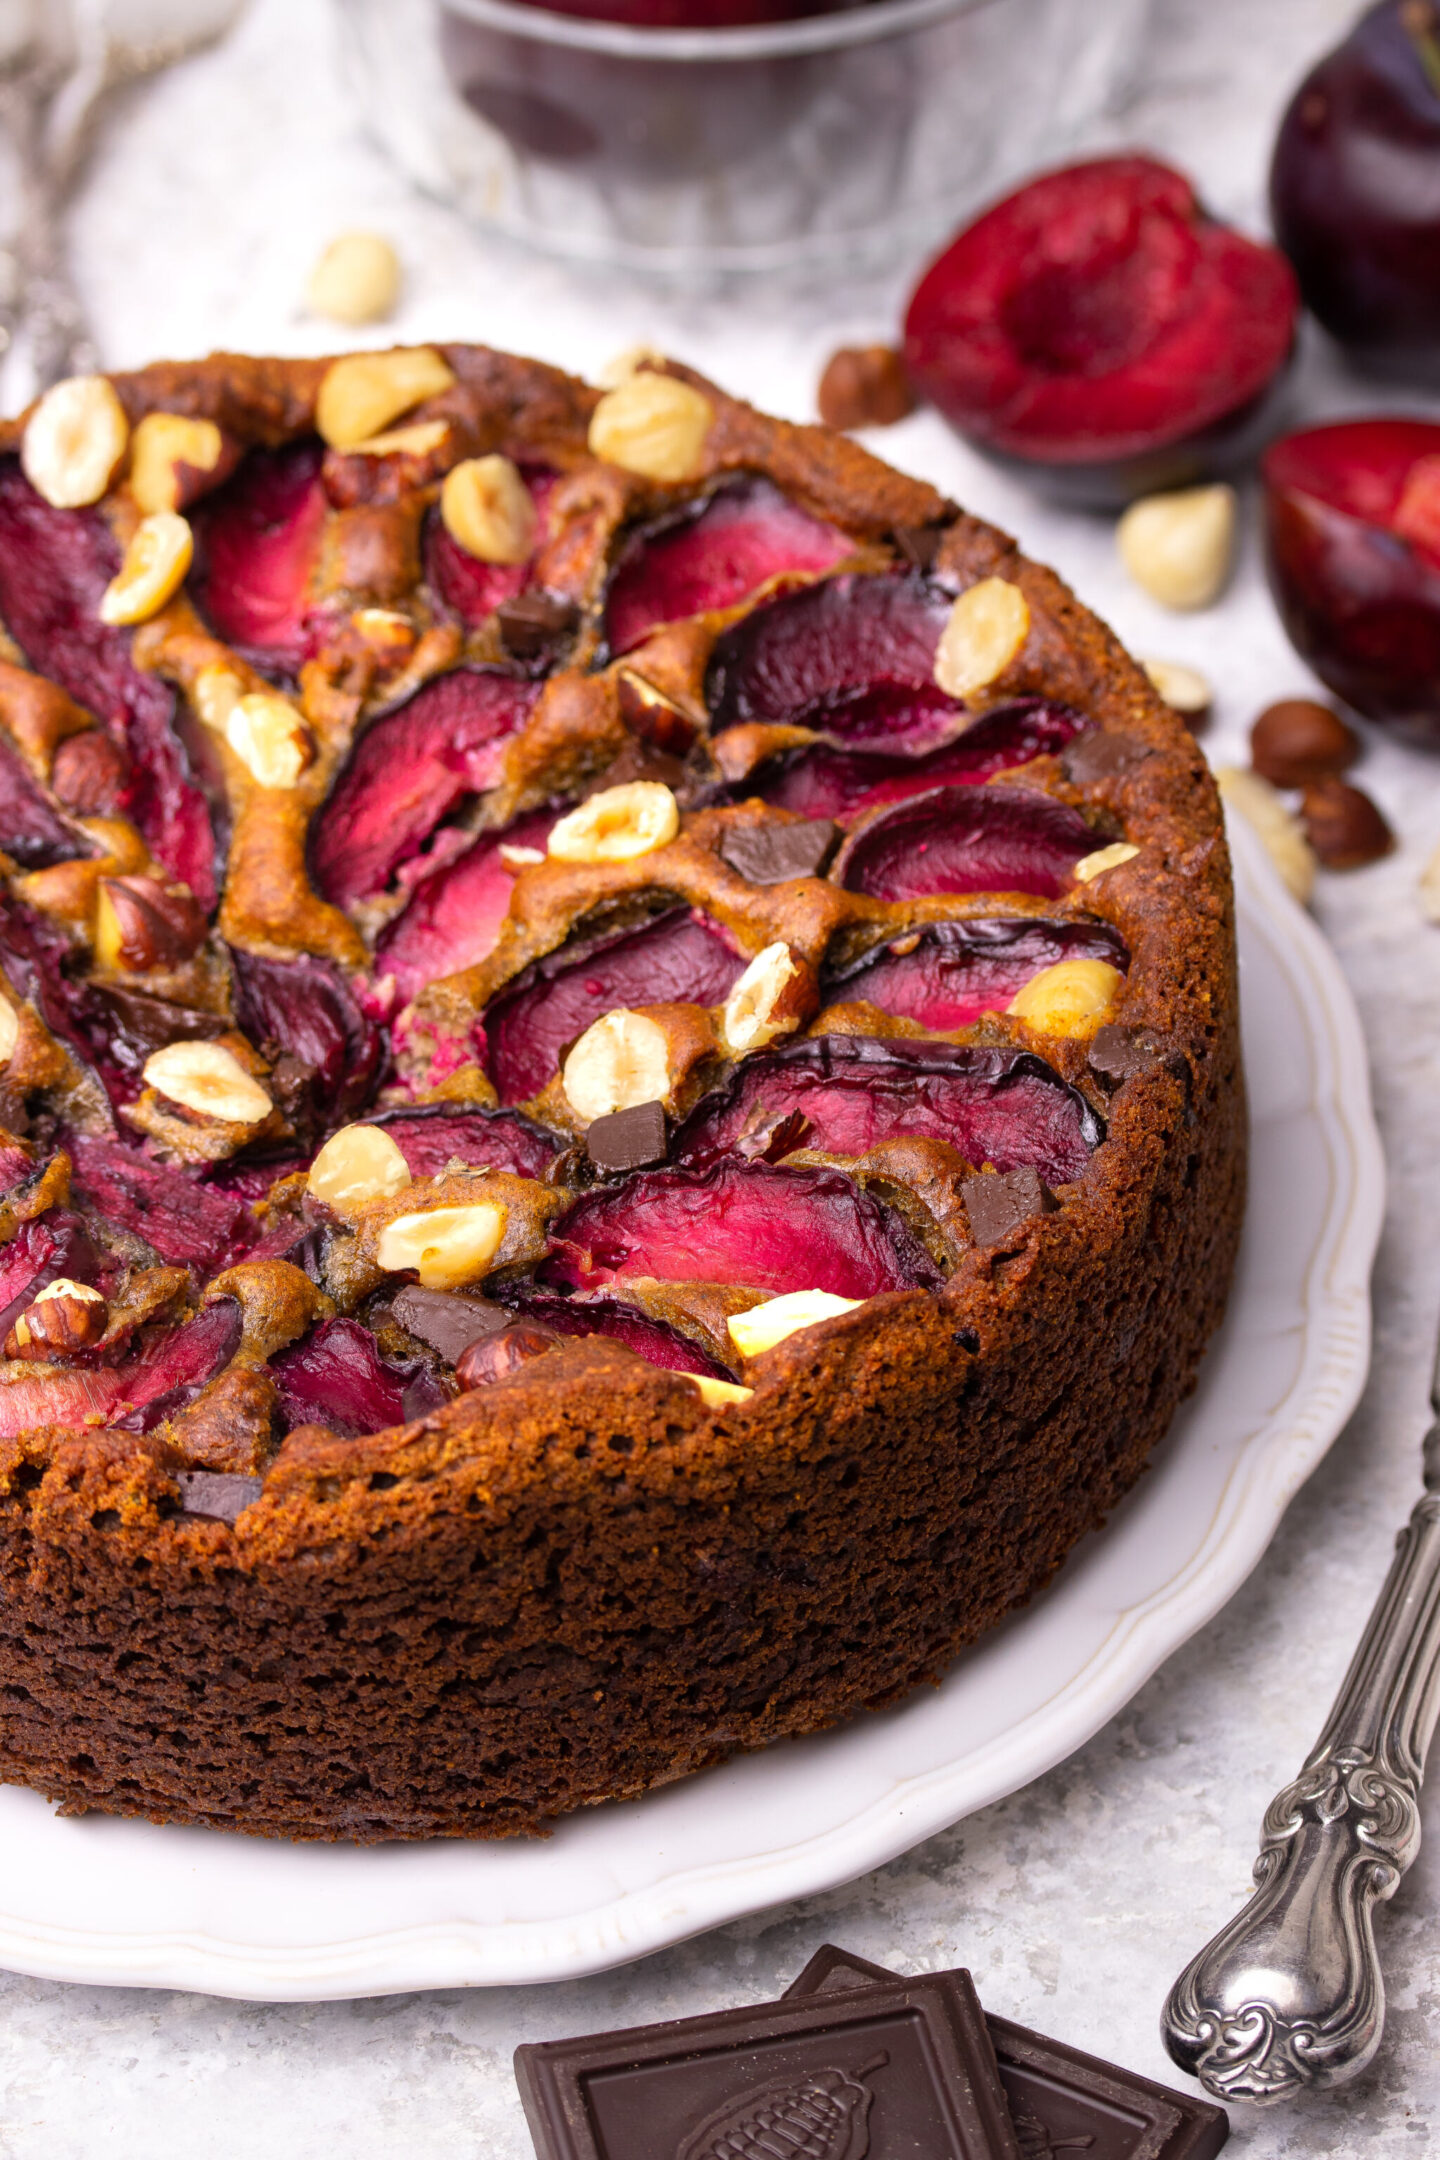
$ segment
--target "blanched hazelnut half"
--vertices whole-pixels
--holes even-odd
[[[156,411],[142,417],[131,436],[130,492],[138,508],[146,515],[178,511],[188,495],[179,469],[182,465],[203,473],[214,471],[225,449],[221,430],[212,420]]]
[[[143,1066],[144,1082],[164,1098],[200,1116],[229,1123],[255,1124],[269,1117],[273,1107],[269,1094],[242,1066],[232,1052],[216,1042],[175,1042],[152,1053]]]
[[[564,1094],[576,1116],[587,1124],[596,1119],[646,1102],[665,1101],[671,1090],[668,1041],[664,1029],[647,1015],[621,1008],[603,1016],[581,1035],[565,1059],[561,1077]]]
[[[1030,610],[1024,594],[1016,584],[991,576],[966,589],[955,600],[937,646],[934,664],[934,681],[948,695],[961,700],[993,683],[1019,655],[1030,630]]]
[[[1074,866],[1072,874],[1078,883],[1086,884],[1136,858],[1141,851],[1137,845],[1127,842],[1115,842],[1093,852],[1080,859]]]
[[[672,789],[660,782],[635,781],[602,790],[560,819],[550,832],[546,851],[551,858],[575,863],[604,863],[631,860],[671,842],[679,831],[679,809]]]
[[[728,1317],[727,1328],[731,1339],[744,1358],[754,1358],[800,1330],[855,1308],[864,1301],[846,1298],[819,1290],[805,1290],[785,1294]]]
[[[119,572],[106,588],[99,605],[100,620],[110,625],[131,625],[147,620],[162,608],[181,586],[193,560],[193,535],[188,521],[173,511],[161,510],[145,517],[137,527],[126,548]]]
[[[1242,815],[1258,835],[1287,888],[1302,905],[1307,904],[1313,892],[1317,860],[1299,820],[1294,817],[1273,787],[1257,774],[1240,768],[1218,767],[1214,775],[1224,801]]]
[[[455,1288],[485,1275],[502,1241],[508,1209],[492,1202],[459,1206],[439,1207],[397,1217],[383,1228],[375,1246],[377,1263],[387,1271],[416,1270],[422,1287],[437,1289]]]
[[[1163,702],[1193,725],[1202,722],[1210,712],[1214,697],[1213,686],[1201,671],[1187,664],[1148,657],[1139,663]]]
[[[477,560],[496,565],[516,566],[527,561],[533,551],[537,521],[533,499],[517,466],[507,457],[496,454],[463,460],[444,477],[439,508],[445,529],[462,549]]]
[[[1014,995],[1006,1011],[1040,1033],[1061,1037],[1082,1037],[1094,1033],[1111,1009],[1123,980],[1118,970],[1104,961],[1088,959],[1056,963],[1040,971]]]
[[[311,312],[339,323],[355,326],[383,319],[393,311],[399,294],[401,275],[399,258],[391,242],[381,234],[362,230],[341,234],[327,245],[315,265],[308,280],[307,299]]]
[[[411,1173],[402,1151],[384,1128],[356,1122],[339,1129],[323,1145],[310,1166],[307,1182],[309,1191],[317,1200],[343,1216],[374,1200],[392,1196],[411,1182]]]
[[[8,997],[0,995],[0,1064],[8,1063],[17,1045],[19,1034],[19,1016],[15,1007]]]
[[[293,789],[314,756],[311,739],[296,707],[276,692],[254,692],[237,699],[225,722],[225,739],[260,787],[283,790]]]
[[[232,712],[245,692],[244,681],[234,669],[221,662],[213,662],[201,668],[190,688],[190,700],[198,716],[206,726],[222,734]]]
[[[705,1375],[693,1374],[689,1378],[707,1407],[721,1408],[749,1400],[755,1392],[752,1388]]]
[[[1221,483],[1150,496],[1133,502],[1119,521],[1116,544],[1123,565],[1140,588],[1166,608],[1184,612],[1208,607],[1218,596],[1228,578],[1234,547],[1236,523],[1236,494],[1231,486]]]
[[[447,363],[434,348],[421,347],[384,353],[347,355],[333,362],[322,381],[316,403],[316,427],[328,446],[347,451],[365,443],[411,408],[451,387],[455,379]]]
[[[644,370],[629,375],[601,398],[591,417],[587,441],[593,456],[633,473],[662,482],[677,482],[696,477],[702,468],[703,449],[714,415],[709,401],[697,388],[675,377]]]
[[[733,1056],[743,1056],[796,1029],[800,1016],[798,1008],[786,1009],[786,993],[799,982],[801,973],[784,941],[776,941],[757,954],[736,982],[722,1010],[722,1032],[726,1047]]]
[[[102,375],[67,378],[45,392],[27,422],[21,444],[21,464],[26,477],[48,504],[60,508],[82,507],[99,501],[108,489],[128,446],[129,426],[124,409],[111,383]]]

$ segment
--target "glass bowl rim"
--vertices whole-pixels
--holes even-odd
[[[650,62],[705,61],[740,61],[834,50],[903,35],[988,7],[1006,4],[1006,0],[863,0],[823,15],[767,24],[690,30],[641,27],[558,14],[543,6],[518,4],[518,0],[436,0],[437,9],[476,25],[535,42]]]

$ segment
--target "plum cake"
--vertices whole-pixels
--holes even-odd
[[[63,382],[0,433],[0,1776],[84,1809],[284,1836],[363,1840],[536,1832],[578,1805],[618,1799],[902,1696],[1035,1592],[1135,1480],[1193,1379],[1229,1285],[1245,1185],[1231,883],[1216,794],[1194,742],[1108,632],[1005,536],[831,432],[769,420],[682,367],[647,359],[603,393],[550,368],[470,346],[279,361],[230,356]]]

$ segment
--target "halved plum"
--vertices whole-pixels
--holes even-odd
[[[767,479],[749,476],[633,534],[623,548],[610,582],[605,609],[605,631],[610,652],[623,655],[660,626],[704,611],[729,608],[781,572],[821,574],[854,551],[855,541],[800,509]]]
[[[156,676],[136,670],[131,657],[131,631],[101,623],[100,598],[119,566],[120,549],[100,512],[53,509],[29,484],[14,458],[0,460],[0,616],[32,663],[98,716],[128,755],[129,779],[117,798],[117,807],[133,818],[153,854],[209,910],[216,900],[215,843],[204,795],[192,782],[174,727],[175,693]]]
[[[311,584],[318,563],[328,508],[322,480],[323,445],[313,439],[276,449],[252,448],[230,480],[188,513],[197,541],[197,564],[191,580],[199,605],[218,636],[258,666],[288,676],[296,676],[311,651]]]
[[[994,786],[943,786],[868,813],[845,842],[832,873],[844,888],[889,901],[974,891],[1023,892],[1046,898],[1058,897],[1076,861],[1096,848],[1097,836],[1077,811],[1038,792]]]
[[[579,1199],[556,1224],[543,1274],[548,1280],[587,1290],[637,1277],[736,1284],[777,1294],[813,1288],[856,1299],[910,1287],[938,1288],[941,1274],[906,1224],[842,1173],[828,1168],[776,1169],[765,1164],[723,1160],[702,1172],[676,1169],[642,1173],[617,1186],[596,1189]]]
[[[846,742],[906,742],[922,749],[953,730],[960,707],[936,686],[933,674],[935,652],[953,597],[921,576],[847,573],[765,603],[726,631],[713,648],[705,693],[714,733],[742,722],[814,726]]]
[[[725,1379],[732,1376],[689,1337],[621,1300],[597,1294],[569,1297],[532,1291],[527,1286],[523,1295],[506,1301],[514,1304],[519,1316],[568,1336],[600,1335],[619,1341],[649,1363],[663,1369]]]
[[[1298,309],[1296,278],[1280,252],[1209,218],[1184,175],[1150,157],[1132,154],[1098,158],[1042,175],[995,204],[959,233],[924,273],[909,302],[903,352],[909,376],[959,432],[984,452],[1015,462],[1067,501],[1109,508],[1141,492],[1183,484],[1233,467],[1261,446],[1271,420],[1267,394],[1282,376],[1293,350]]]
[[[70,1132],[61,1141],[72,1161],[74,1197],[117,1225],[147,1240],[167,1263],[193,1266],[205,1277],[232,1261],[253,1239],[256,1227],[243,1201],[207,1185],[119,1140]]]
[[[368,1101],[378,1083],[385,1055],[384,1035],[363,1010],[341,971],[328,961],[307,954],[280,960],[230,947],[236,1022],[257,1046],[284,1053],[309,1068],[308,1086],[314,1111],[323,1118],[345,1120]]]
[[[534,559],[517,565],[487,563],[468,553],[449,533],[437,511],[428,519],[424,541],[425,577],[435,594],[468,627],[476,627],[486,621],[501,604],[518,596],[531,581]],[[548,503],[560,476],[552,470],[525,462],[520,468],[537,514],[537,534],[543,534]]]
[[[1291,434],[1275,444],[1263,459],[1266,563],[1272,591],[1291,642],[1329,688],[1357,710],[1422,744],[1440,747],[1440,423],[1385,417],[1337,423]]]
[[[484,833],[451,861],[417,881],[407,906],[381,935],[376,948],[376,974],[393,976],[400,1001],[408,1002],[427,983],[478,964],[491,952],[506,914],[520,865],[505,858],[506,849],[524,848],[544,851],[549,832],[560,813],[558,806],[529,814],[503,830]]]
[[[828,817],[846,823],[877,804],[903,799],[943,783],[978,784],[994,774],[1058,752],[1088,723],[1065,707],[1034,698],[994,710],[939,747],[914,756],[867,747],[845,748],[824,739],[781,755],[734,787],[737,797],[755,796],[806,818]]]
[[[452,1157],[472,1166],[485,1166],[523,1177],[542,1179],[560,1149],[558,1136],[514,1110],[488,1110],[456,1104],[436,1103],[383,1111],[368,1121],[384,1128],[400,1149],[414,1178],[439,1177]]]
[[[390,1361],[383,1356],[372,1332],[354,1319],[338,1318],[322,1322],[309,1335],[271,1359],[269,1369],[279,1392],[281,1413],[287,1429],[312,1422],[347,1437],[358,1437],[404,1423],[442,1405],[450,1396],[424,1360]]]
[[[1003,1010],[1018,990],[1043,968],[1066,961],[1095,958],[1125,972],[1129,956],[1123,939],[1110,925],[1097,921],[1053,921],[1037,918],[978,918],[953,922],[928,923],[877,947],[843,969],[828,972],[823,988],[828,999],[860,1000],[931,1029],[948,1030],[966,1026],[987,1011]]]
[[[469,797],[494,785],[500,776],[506,742],[525,724],[540,693],[540,686],[499,671],[465,668],[432,679],[397,710],[376,721],[359,740],[311,831],[311,863],[318,888],[334,905],[351,906],[380,896],[402,864],[417,856],[438,826]]]
[[[240,1310],[236,1300],[222,1297],[187,1322],[156,1330],[143,1338],[136,1354],[119,1367],[97,1367],[9,1380],[0,1391],[0,1437],[8,1438],[38,1426],[52,1425],[76,1428],[98,1425],[144,1433],[185,1408],[230,1361],[242,1340]]]
[[[753,1055],[735,1070],[724,1089],[702,1100],[674,1138],[672,1161],[700,1171],[732,1155],[745,1130],[789,1119],[788,1152],[802,1147],[845,1156],[859,1155],[887,1140],[901,1136],[942,1139],[953,1145],[977,1168],[988,1162],[1001,1172],[1029,1165],[1052,1185],[1080,1176],[1104,1133],[1100,1121],[1083,1097],[1035,1054],[1005,1046],[958,1045],[905,1038],[810,1037]]]
[[[524,970],[487,1008],[485,1018],[490,1075],[502,1103],[516,1103],[537,1094],[559,1067],[561,1051],[593,1022],[616,1008],[678,1002],[712,1006],[722,1003],[747,964],[721,928],[698,911],[675,907],[636,928],[571,941]]]

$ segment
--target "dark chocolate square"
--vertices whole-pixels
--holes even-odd
[[[260,1497],[263,1487],[262,1479],[252,1476],[195,1470],[178,1472],[176,1480],[180,1493],[182,1514],[188,1516],[234,1523],[245,1509]]]
[[[436,1351],[453,1366],[469,1346],[509,1325],[513,1316],[507,1309],[481,1299],[411,1284],[398,1289],[388,1307],[395,1323]]]
[[[594,1167],[606,1172],[621,1172],[665,1162],[668,1146],[665,1113],[662,1103],[656,1100],[637,1105],[592,1120],[585,1133],[586,1150]]]
[[[977,1999],[965,1973],[955,1973],[938,1985],[928,1978],[869,1986],[854,1998],[841,1995],[772,2003],[586,2038],[519,2047],[515,2056],[516,2075],[539,2160],[776,2160],[777,2154],[801,2160],[1020,2160]]]
[[[736,827],[726,832],[719,849],[723,859],[752,884],[767,886],[791,880],[819,875],[838,837],[838,829],[832,821],[821,819]]]
[[[573,600],[541,591],[527,591],[501,603],[496,612],[496,623],[502,641],[508,651],[521,659],[539,657],[575,629],[579,620],[579,608]]]
[[[1024,2160],[1180,2160],[1213,2160],[1228,2139],[1229,2121],[1224,2109],[1175,2090],[987,2013],[987,2023]],[[785,2000],[851,1993],[894,1984],[896,1974],[828,1944],[817,1951],[786,1994]]]
[[[1081,734],[1066,747],[1062,757],[1062,764],[1068,778],[1078,786],[1120,776],[1151,755],[1149,746],[1137,738],[1118,732],[1094,728]]]
[[[971,1235],[977,1246],[985,1247],[999,1243],[1036,1215],[1055,1211],[1059,1203],[1031,1165],[1008,1172],[984,1174],[967,1180],[961,1190]]]

